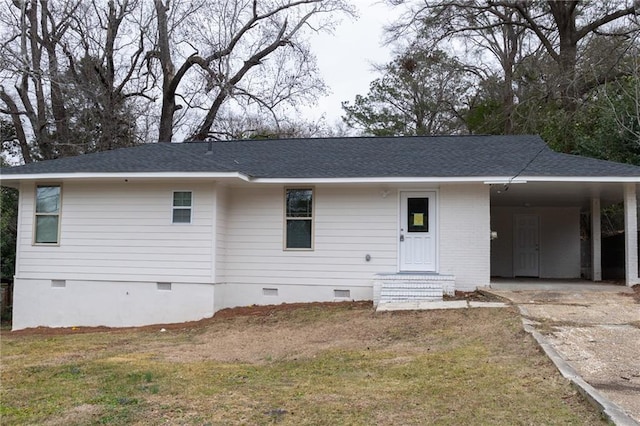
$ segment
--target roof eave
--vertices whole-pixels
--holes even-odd
[[[495,184],[512,184],[532,182],[565,182],[588,183],[640,183],[640,176],[519,176],[515,178],[511,176],[444,176],[422,177],[408,176],[386,177],[350,177],[308,178],[290,177],[286,178],[278,177],[263,177],[255,178],[239,172],[144,172],[88,173],[49,173],[0,175],[2,186],[16,187],[20,182],[37,181],[78,181],[82,180],[105,181],[127,179],[159,180],[164,179],[200,179],[237,180],[260,184],[348,184],[371,183],[387,184],[394,183],[402,184],[409,183],[472,183]]]
[[[532,182],[568,182],[591,183],[640,183],[640,176],[520,176],[517,178]]]
[[[115,173],[111,172],[85,172],[81,173],[45,173],[23,174],[4,174],[0,175],[1,185],[12,186],[21,182],[30,181],[77,181],[84,180],[105,181],[127,179],[143,179],[147,180],[166,179],[238,179],[244,181],[251,181],[250,177],[242,173],[236,172],[119,172]]]
[[[251,180],[252,183],[267,184],[351,184],[369,183],[380,184],[385,184],[396,183],[400,184],[413,183],[493,183],[495,182],[504,183],[509,180],[509,176],[428,176],[422,177],[408,176],[386,177],[373,177],[347,177],[325,178],[281,178],[277,177],[273,178],[255,178]],[[516,181],[520,182],[520,178]]]

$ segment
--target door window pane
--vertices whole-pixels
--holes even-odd
[[[428,208],[429,198],[407,198],[408,226],[408,232],[429,232],[429,225]]]

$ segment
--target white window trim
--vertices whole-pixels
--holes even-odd
[[[33,223],[32,232],[32,245],[37,246],[60,246],[61,232],[61,224],[63,197],[63,187],[61,183],[43,183],[34,185]],[[57,213],[37,213],[37,202],[38,188],[40,187],[59,187],[59,207]],[[36,242],[37,234],[37,216],[57,216],[58,218],[57,234],[55,243]]]
[[[316,188],[313,186],[296,186],[292,187],[284,187],[283,196],[283,251],[314,251],[315,243],[315,219],[316,197]],[[309,218],[287,217],[287,190],[312,190],[312,202],[311,217]],[[306,220],[311,222],[311,246],[308,248],[287,248],[287,224],[288,220]]]
[[[174,190],[171,194],[171,210],[170,221],[172,225],[191,225],[193,222],[194,197],[194,192],[191,190]],[[191,205],[187,207],[188,206],[175,206],[174,203],[176,193],[182,193],[187,192],[191,194]],[[189,210],[189,222],[174,222],[174,211],[177,209],[185,210],[188,208]]]

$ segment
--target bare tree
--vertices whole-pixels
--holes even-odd
[[[264,139],[278,139],[324,137],[334,133],[327,123],[324,117],[314,121],[308,120],[298,116],[293,120],[286,117],[278,117],[275,121],[268,117],[243,111],[239,114],[224,108],[220,112],[219,125],[211,131],[209,138],[216,140]]]
[[[331,28],[336,13],[352,13],[343,0],[308,0],[286,1],[229,0],[218,2],[192,2],[185,8],[178,2],[155,0],[154,4],[157,20],[157,49],[148,52],[147,59],[160,61],[162,72],[162,102],[159,132],[159,142],[170,142],[173,136],[177,111],[186,106],[191,110],[201,110],[203,115],[191,135],[192,139],[202,140],[212,136],[212,129],[224,104],[233,98],[269,110],[284,102],[294,103],[302,97],[311,96],[323,87],[313,67],[313,58],[304,41],[303,33],[310,29],[316,31]],[[251,75],[266,67],[271,58],[276,72],[252,85]],[[189,85],[197,80],[201,83],[189,93]],[[286,48],[288,54],[278,56]],[[198,96],[199,91],[207,96]],[[192,51],[185,55],[187,49]]]
[[[32,161],[35,157],[20,118],[26,116],[36,144],[37,154],[43,158],[55,158],[54,138],[68,138],[68,121],[59,80],[59,63],[56,48],[60,40],[68,30],[72,15],[78,6],[79,1],[66,1],[56,9],[51,8],[48,1],[24,0],[13,2],[12,7],[3,11],[2,22],[7,26],[1,54],[3,59],[4,71],[11,74],[15,83],[11,91],[4,86],[0,86],[0,97],[5,105],[3,112],[10,115],[14,124],[25,162]]]
[[[603,85],[602,96],[608,108],[608,112],[612,115],[619,132],[624,132],[631,136],[635,144],[636,149],[640,151],[640,46],[636,46],[635,53],[630,61],[631,74],[623,79],[618,79],[614,82]]]
[[[143,33],[146,25],[139,0],[111,0],[107,2],[74,0],[51,2],[44,0],[14,0],[0,11],[0,19],[2,23],[0,51],[0,112],[9,116],[13,125],[24,162],[108,149],[136,142],[134,105],[136,99],[145,98],[148,103],[152,81],[141,74],[145,50]]]
[[[637,16],[640,10],[640,1],[615,0],[604,2],[582,2],[578,0],[516,1],[499,0],[462,2],[455,0],[419,0],[411,4],[410,11],[401,22],[389,29],[396,35],[414,26],[424,33],[434,32],[441,34],[440,40],[455,35],[481,35],[487,43],[483,46],[495,54],[495,45],[488,35],[497,30],[507,36],[502,45],[506,48],[496,56],[513,57],[514,51],[512,47],[522,48],[522,43],[536,41],[556,65],[557,71],[556,92],[569,108],[575,103],[575,99],[602,82],[621,76],[614,68],[602,69],[596,77],[586,80],[579,72],[580,48],[592,37],[608,37],[622,40],[639,31],[636,20],[630,19]],[[524,29],[528,39],[520,39],[520,46],[514,44]],[[441,23],[441,28],[436,27],[433,23]],[[504,74],[507,81],[509,76]]]
[[[73,29],[77,37],[76,46],[65,42],[63,49],[68,61],[68,75],[72,88],[79,88],[79,94],[72,99],[77,103],[75,113],[76,127],[80,127],[79,131],[89,137],[81,151],[85,152],[107,150],[117,147],[132,145],[144,140],[135,131],[135,119],[136,111],[148,110],[149,102],[154,101],[152,92],[154,81],[148,74],[144,74],[142,67],[145,55],[145,31],[152,17],[143,17],[140,0],[111,0],[105,5],[101,2],[91,1],[84,12],[82,20],[78,15],[74,19]],[[137,105],[136,100],[144,101],[143,106]],[[79,121],[83,119],[87,120],[85,127]],[[86,124],[93,127],[93,130],[86,128]]]

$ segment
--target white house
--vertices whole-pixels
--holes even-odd
[[[626,285],[638,284],[637,203],[640,167],[555,153],[537,136],[444,136],[436,137],[301,139],[169,144],[153,144],[2,169],[2,184],[20,189],[13,329],[41,326],[127,326],[188,321],[209,317],[221,308],[257,304],[345,300],[383,300],[413,297],[440,297],[443,293],[489,285],[491,277],[579,278],[583,273],[600,280],[600,210],[611,203],[624,203],[626,238]],[[591,219],[592,243],[590,269],[585,272],[580,250],[580,216],[588,212]]]

